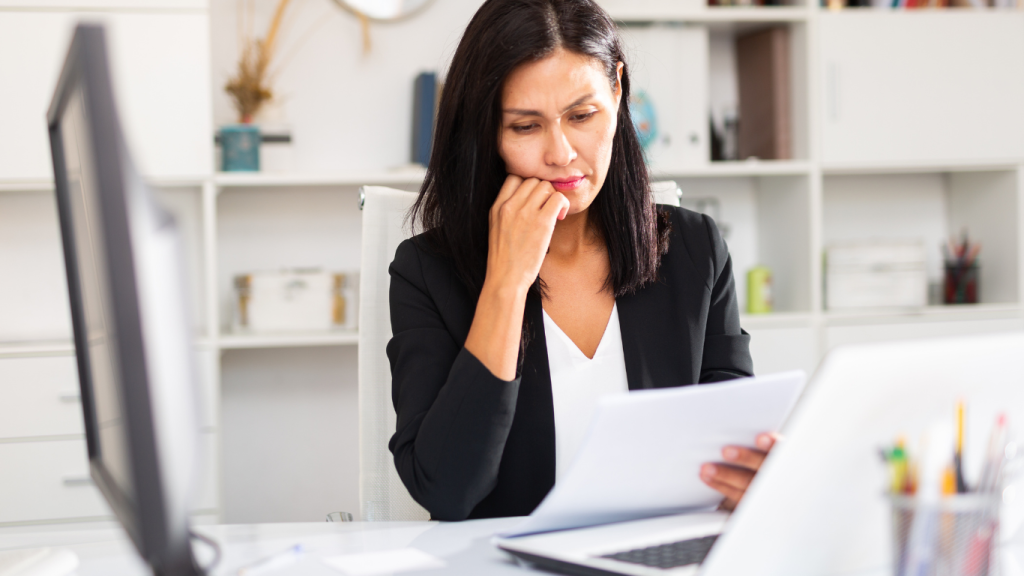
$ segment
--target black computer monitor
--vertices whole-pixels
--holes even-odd
[[[67,277],[91,476],[142,557],[158,576],[199,575],[190,549],[188,518],[189,503],[199,474],[200,416],[179,235],[173,218],[162,210],[133,167],[118,121],[108,63],[104,30],[100,25],[78,24],[47,116]]]

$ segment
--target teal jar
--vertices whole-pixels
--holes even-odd
[[[220,131],[220,137],[222,148],[222,163],[221,170],[226,171],[260,171],[260,159],[259,152],[261,136],[258,126],[250,124],[235,124],[222,127]]]

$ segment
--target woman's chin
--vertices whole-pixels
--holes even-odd
[[[594,196],[589,189],[582,188],[579,189],[561,192],[569,202],[569,206],[568,215],[577,214],[588,210],[593,201]]]

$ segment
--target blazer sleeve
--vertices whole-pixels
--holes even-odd
[[[447,270],[438,270],[439,261],[424,256],[411,238],[401,244],[391,265],[390,307],[393,336],[386,348],[392,371],[392,397],[397,416],[396,431],[389,444],[399,476],[414,499],[437,520],[463,520],[496,486],[499,466],[514,415],[520,380],[504,381],[496,377],[451,334],[442,318],[441,309],[425,278],[437,278],[440,272],[450,276]]]
[[[708,215],[702,215],[711,247],[711,259],[713,266],[711,277],[711,293],[699,382],[715,382],[753,375],[753,364],[749,349],[750,336],[740,327],[739,314],[731,258],[726,244],[713,220]]]

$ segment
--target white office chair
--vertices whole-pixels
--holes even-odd
[[[359,386],[360,466],[360,507],[362,520],[373,521],[427,520],[430,515],[413,500],[398,476],[387,444],[396,427],[396,419],[391,396],[391,374],[385,348],[391,337],[390,311],[388,298],[390,282],[388,267],[399,243],[411,235],[410,227],[406,225],[405,218],[418,194],[384,187],[365,186],[360,189],[361,208],[363,213],[362,248],[360,275],[358,375]],[[679,189],[674,181],[653,183],[654,201],[679,206]]]
[[[658,204],[664,204],[679,207],[681,204],[682,191],[675,181],[651,182],[652,195],[654,202]]]
[[[362,245],[360,277],[358,360],[360,452],[360,511],[362,519],[368,521],[405,521],[429,519],[429,514],[413,500],[397,474],[388,442],[396,427],[396,416],[392,402],[391,371],[385,348],[392,335],[390,319],[389,296],[390,279],[388,269],[398,245],[412,234],[405,222],[406,215],[417,197],[416,193],[375,186],[363,186],[360,191],[362,215]]]

